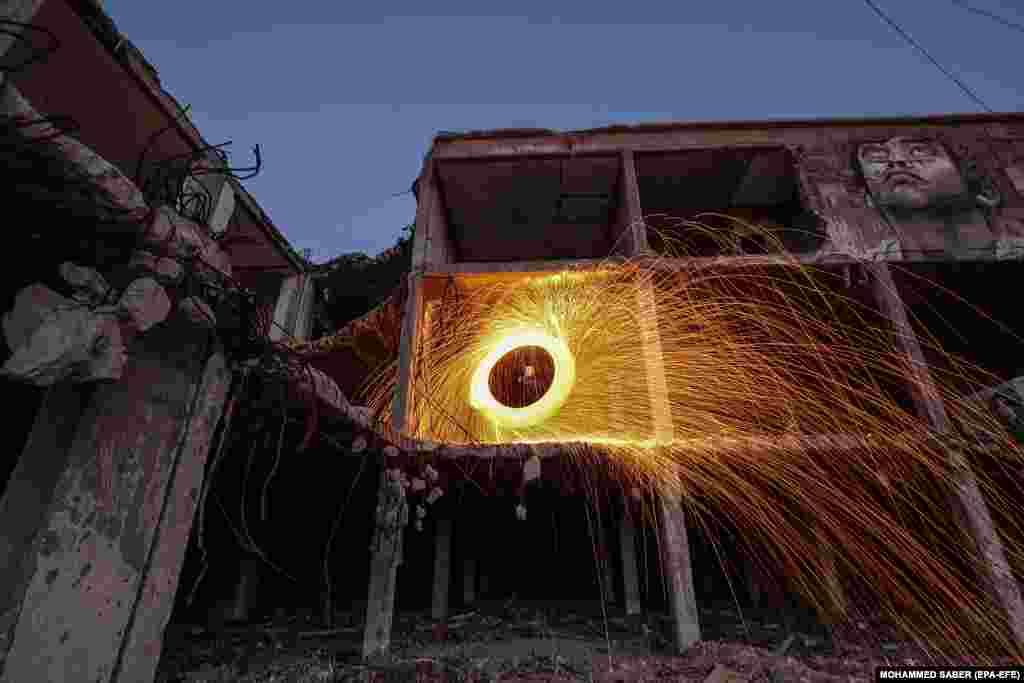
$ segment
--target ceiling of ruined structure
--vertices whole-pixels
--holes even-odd
[[[438,165],[440,191],[452,239],[460,261],[504,261],[575,258],[599,258],[607,255],[612,246],[612,232],[618,201],[618,184],[621,164],[617,156],[558,157],[533,157],[497,160],[445,160]]]

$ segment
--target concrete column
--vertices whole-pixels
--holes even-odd
[[[62,384],[49,389],[42,400],[32,429],[0,503],[0,661],[5,659],[11,644],[29,579],[35,572],[36,555],[30,551],[40,529],[44,527],[57,484],[66,467],[70,447],[75,435],[89,388],[70,384]]]
[[[376,514],[376,522],[371,551],[371,564],[363,647],[363,658],[370,658],[386,653],[390,647],[397,570],[402,558],[404,525],[409,511],[400,486],[392,486],[388,481],[386,472],[382,472]]]
[[[258,580],[261,560],[256,556],[246,553],[240,561],[239,570],[239,575],[232,598],[230,613],[233,621],[248,621],[252,602],[252,596]]]
[[[24,555],[20,580],[25,585],[3,671],[3,681],[150,681],[159,655],[162,630],[169,616],[210,439],[222,409],[229,376],[222,356],[215,354],[208,335],[179,323],[167,322],[137,340],[121,380],[97,385],[84,411],[41,524],[30,545],[11,550]]]
[[[752,558],[746,564],[746,573],[747,585],[752,607],[756,609],[763,605],[764,599],[761,574],[761,570]]]
[[[659,492],[656,505],[659,511],[663,568],[671,595],[670,600],[674,618],[676,648],[681,651],[701,638],[693,581],[692,568],[684,515],[674,491]],[[637,286],[636,297],[641,344],[652,411],[653,436],[656,443],[669,443],[675,438],[658,326],[657,302],[651,283],[642,282]],[[623,168],[621,198],[625,212],[624,219],[631,228],[632,246],[629,256],[636,256],[646,252],[648,248],[633,154],[623,153]]]
[[[820,525],[814,524],[815,536],[818,541],[819,554],[822,564],[823,584],[826,588],[829,596],[825,606],[829,613],[824,616],[827,620],[835,623],[844,619],[847,612],[847,601],[836,560],[835,553],[831,540],[822,531]]]
[[[669,593],[669,602],[674,618],[674,632],[676,649],[681,652],[701,639],[698,612],[694,588],[691,559],[684,513],[681,506],[673,497],[658,494],[657,503],[660,520],[659,527],[665,577]]]
[[[1010,569],[1002,542],[992,522],[990,511],[968,462],[962,453],[950,449],[948,456],[953,471],[959,474],[957,497],[953,502],[954,508],[961,516],[975,543],[976,556],[982,558],[988,581],[996,601],[1006,613],[1011,630],[1018,645],[1024,648],[1024,607],[1019,586]],[[952,429],[942,399],[928,369],[919,341],[909,321],[904,303],[898,293],[888,264],[884,262],[872,262],[865,265],[872,282],[873,292],[880,309],[893,325],[898,345],[908,357],[910,375],[908,379],[913,391],[916,410],[935,432],[946,433]]]
[[[636,551],[635,527],[632,516],[626,508],[619,527],[620,533],[620,541],[625,610],[628,615],[639,614],[641,610]]]
[[[229,383],[229,371],[224,357],[217,354],[207,364],[195,417],[191,422],[173,478],[168,485],[168,497],[150,553],[149,569],[144,576],[123,648],[118,675],[112,677],[111,681],[151,681],[155,677],[162,647],[163,633],[170,619],[181,571],[202,484],[211,440],[222,414]]]
[[[591,522],[594,535],[594,542],[597,552],[599,581],[604,600],[609,604],[615,604],[614,575],[610,560],[610,554],[604,528],[599,515],[595,513],[592,517]]]
[[[454,262],[455,248],[449,236],[446,216],[437,181],[436,165],[432,158],[427,158],[424,163],[420,176],[415,183],[417,198],[417,206],[412,254],[412,271],[422,272],[432,267]]]
[[[274,312],[273,322],[268,336],[273,341],[292,338],[305,339],[311,323],[315,284],[311,275],[300,273],[284,278]]]
[[[486,559],[481,557],[478,563],[478,598],[486,600],[489,596],[490,592],[490,576],[488,572],[488,565]]]
[[[447,619],[450,580],[451,556],[451,534],[452,524],[450,518],[445,517],[437,519],[436,528],[436,533],[432,611],[432,618],[440,620]]]
[[[423,276],[416,273],[409,273],[408,278],[408,296],[405,307],[399,350],[398,380],[392,405],[392,428],[400,434],[408,434],[413,426],[413,404],[415,400],[415,390],[412,385],[415,376],[416,348],[421,331],[424,306],[423,287]]]
[[[619,230],[618,240],[615,251],[626,256],[635,256],[643,253],[648,250],[646,227],[642,219],[642,214],[636,170],[634,152],[624,150],[621,154],[620,193],[619,208],[616,223]]]
[[[466,556],[463,561],[463,603],[467,606],[475,602],[476,598],[475,590],[476,584],[476,562],[475,558]]]
[[[273,316],[273,322],[269,331],[268,336],[271,341],[276,341],[289,338],[292,332],[289,321],[301,284],[301,275],[292,275],[283,280]]]

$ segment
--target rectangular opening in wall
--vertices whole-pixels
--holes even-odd
[[[496,160],[440,160],[437,166],[439,189],[457,262],[481,262],[600,258],[608,255],[613,247],[619,194],[618,189],[621,164],[618,156],[545,157],[524,157]]]
[[[652,249],[660,253],[679,251],[688,256],[714,256],[726,253],[767,253],[782,250],[793,253],[811,252],[824,237],[816,218],[801,202],[795,161],[790,151],[780,147],[749,147],[745,148],[718,148],[636,154],[636,161],[640,200],[648,230],[648,241]],[[773,238],[746,229],[742,223],[757,226],[767,231]]]

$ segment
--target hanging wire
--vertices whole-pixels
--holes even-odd
[[[1024,33],[1024,25],[1008,20],[992,12],[979,8],[974,7],[961,0],[950,0],[953,4],[967,11],[989,19],[998,23],[1006,27],[1019,32]]]
[[[993,113],[992,109],[960,79],[943,65],[928,51],[919,43],[912,38],[896,21],[892,19],[872,0],[864,0],[870,9],[902,37],[905,41],[919,52],[948,79],[952,82],[968,97],[985,112]]]

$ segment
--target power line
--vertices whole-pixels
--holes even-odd
[[[921,45],[916,41],[897,23],[892,19],[872,0],[863,1],[884,21],[902,37],[905,41],[919,52],[934,66],[956,85],[965,94],[982,109],[987,112],[992,113],[992,109],[962,81],[954,74],[946,68]]]
[[[950,0],[953,4],[965,10],[992,20],[1008,28],[1024,33],[1024,25],[1010,21],[992,12],[971,6],[961,0]]]

